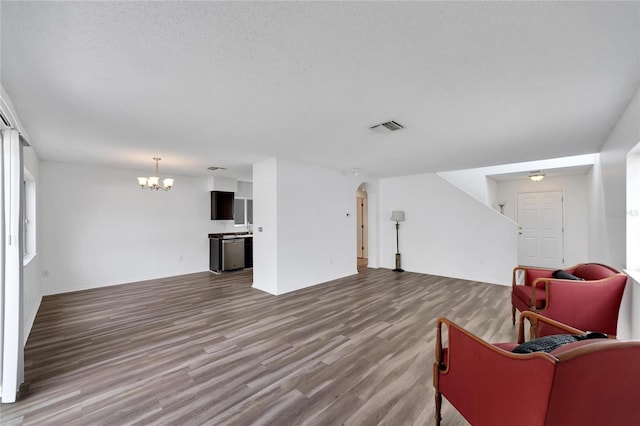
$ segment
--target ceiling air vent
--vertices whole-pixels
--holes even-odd
[[[370,129],[376,132],[381,133],[387,133],[399,130],[404,128],[405,127],[395,121],[389,121],[384,123],[383,123],[370,127]]]
[[[223,167],[213,166],[212,166],[207,168],[207,169],[211,171],[215,171],[218,170],[223,171],[227,169]]]

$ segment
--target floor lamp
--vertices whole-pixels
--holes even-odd
[[[395,226],[396,230],[396,246],[397,248],[395,256],[395,269],[392,271],[399,272],[405,272],[401,267],[401,256],[399,252],[399,222],[404,221],[405,217],[404,211],[392,211],[391,220],[396,222]]]

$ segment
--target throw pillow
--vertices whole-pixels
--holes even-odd
[[[552,273],[553,277],[557,279],[578,280],[585,280],[581,278],[571,274],[563,270],[557,270]]]
[[[550,335],[528,341],[521,344],[512,350],[513,353],[518,353],[523,354],[537,352],[550,352],[563,345],[579,341],[574,335],[563,334],[565,335]]]
[[[589,339],[609,338],[606,334],[597,332],[591,332],[584,335],[572,335],[564,334],[544,336],[521,344],[516,347],[511,351],[514,353],[518,353],[523,354],[535,352],[551,352],[561,346],[578,341]]]

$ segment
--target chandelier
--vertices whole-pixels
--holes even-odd
[[[149,177],[137,177],[141,189],[148,189],[155,190],[162,189],[166,191],[170,190],[173,186],[174,180],[173,178],[166,178],[162,180],[162,186],[159,185],[158,168],[158,162],[162,159],[158,157],[153,157],[156,163],[155,172],[155,176]]]

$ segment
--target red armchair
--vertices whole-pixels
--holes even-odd
[[[530,311],[538,312],[547,317],[582,330],[597,331],[612,335],[617,335],[618,313],[627,279],[626,275],[611,267],[595,263],[577,264],[564,271],[585,281],[553,278],[553,269],[518,266],[513,271],[512,294],[512,320],[515,325],[515,309],[521,312]],[[557,334],[557,330],[542,324],[543,329],[537,331],[538,336]]]
[[[636,425],[640,424],[640,394],[637,389],[640,378],[640,341],[621,341],[613,339],[584,340],[564,345],[549,353],[541,352],[518,354],[509,351],[515,347],[516,343],[490,344],[444,318],[440,318],[437,323],[436,359],[433,374],[436,408],[436,424],[440,426],[443,395],[473,426],[528,425]],[[531,312],[526,312],[520,315],[519,343],[524,340],[523,320],[527,318],[532,323],[544,323],[569,334],[583,334],[583,332]],[[443,336],[443,324],[448,329]]]

